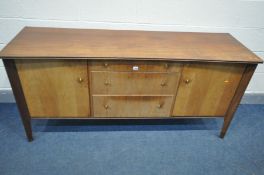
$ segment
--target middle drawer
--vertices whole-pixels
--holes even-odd
[[[97,94],[106,95],[104,94],[125,95],[123,94],[140,95],[142,94],[147,95],[153,95],[157,94],[168,95],[174,95],[180,78],[180,73],[174,72],[158,72],[160,73],[154,72],[112,72],[96,71],[92,71],[90,79],[91,79],[91,86],[92,94],[96,95]]]

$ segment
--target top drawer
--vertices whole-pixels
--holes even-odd
[[[158,61],[92,61],[90,62],[89,63],[89,67],[90,71],[125,71],[129,72],[133,71],[138,72],[179,72],[181,68],[182,64],[172,62]]]

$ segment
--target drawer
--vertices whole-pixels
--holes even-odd
[[[141,72],[178,72],[181,70],[182,64],[178,63],[161,61],[92,61],[90,62],[89,63],[89,67],[90,71],[114,71]]]
[[[120,117],[118,118],[127,117],[169,117],[172,106],[173,96],[93,96],[93,101],[94,117]]]
[[[173,72],[169,73],[163,72],[165,73],[143,72],[135,72],[137,73],[129,72],[99,72],[91,72],[91,78],[90,76],[91,82],[92,94],[102,94],[127,95],[131,94],[138,95],[152,95],[159,94],[168,95],[175,94],[178,84],[180,76],[180,73]]]

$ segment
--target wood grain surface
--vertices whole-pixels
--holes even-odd
[[[180,73],[162,73],[156,72],[158,73],[148,72],[95,72],[91,72],[91,86],[93,94],[108,94],[123,95],[127,94],[142,95],[161,94],[174,95],[180,77]]]
[[[117,61],[119,60],[114,61],[102,60],[98,60],[96,61],[90,61],[88,62],[90,71],[106,71],[125,72],[180,72],[182,67],[182,64],[177,62],[161,61]],[[137,68],[136,70],[134,69]]]
[[[173,98],[172,96],[100,96],[94,95],[93,97],[94,117],[113,117],[111,118],[120,117],[169,117],[171,109]]]
[[[60,117],[86,117],[90,116],[89,93],[88,82],[87,61],[85,60],[15,60],[16,65],[19,76],[25,96],[31,117],[49,117],[53,118]],[[81,83],[79,78],[83,78],[82,79]]]
[[[259,63],[263,61],[229,34],[225,33],[204,33],[182,32],[168,32],[146,31],[107,30],[83,29],[43,28],[25,27],[0,53],[0,57],[7,58],[30,58],[38,59],[44,57],[47,59],[78,58],[89,59],[87,58],[100,59],[127,59],[138,60],[142,59],[147,60],[160,60],[193,61],[231,62],[238,62]]]
[[[242,76],[246,65],[242,64],[209,64],[211,63],[203,64],[198,64],[186,64],[183,69],[181,79],[176,97],[176,100],[174,105],[173,116],[224,116],[233,97],[239,84],[240,80]]]
[[[224,117],[224,121],[220,135],[221,138],[224,138],[227,131],[237,109],[247,87],[252,77],[257,66],[256,64],[250,64],[246,66],[245,70],[241,79],[238,87],[230,104],[226,113]]]
[[[14,60],[10,59],[11,60],[5,60],[4,58],[3,62],[5,66],[6,71],[10,82],[16,102],[18,109],[20,113],[20,117],[22,121],[26,134],[28,141],[33,141],[33,136],[32,132],[31,119],[27,104],[25,98],[22,87]]]

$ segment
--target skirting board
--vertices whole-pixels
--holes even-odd
[[[245,93],[245,94],[242,99],[241,104],[264,104],[264,93]],[[15,103],[15,100],[13,96],[12,90],[0,90],[0,103]]]

